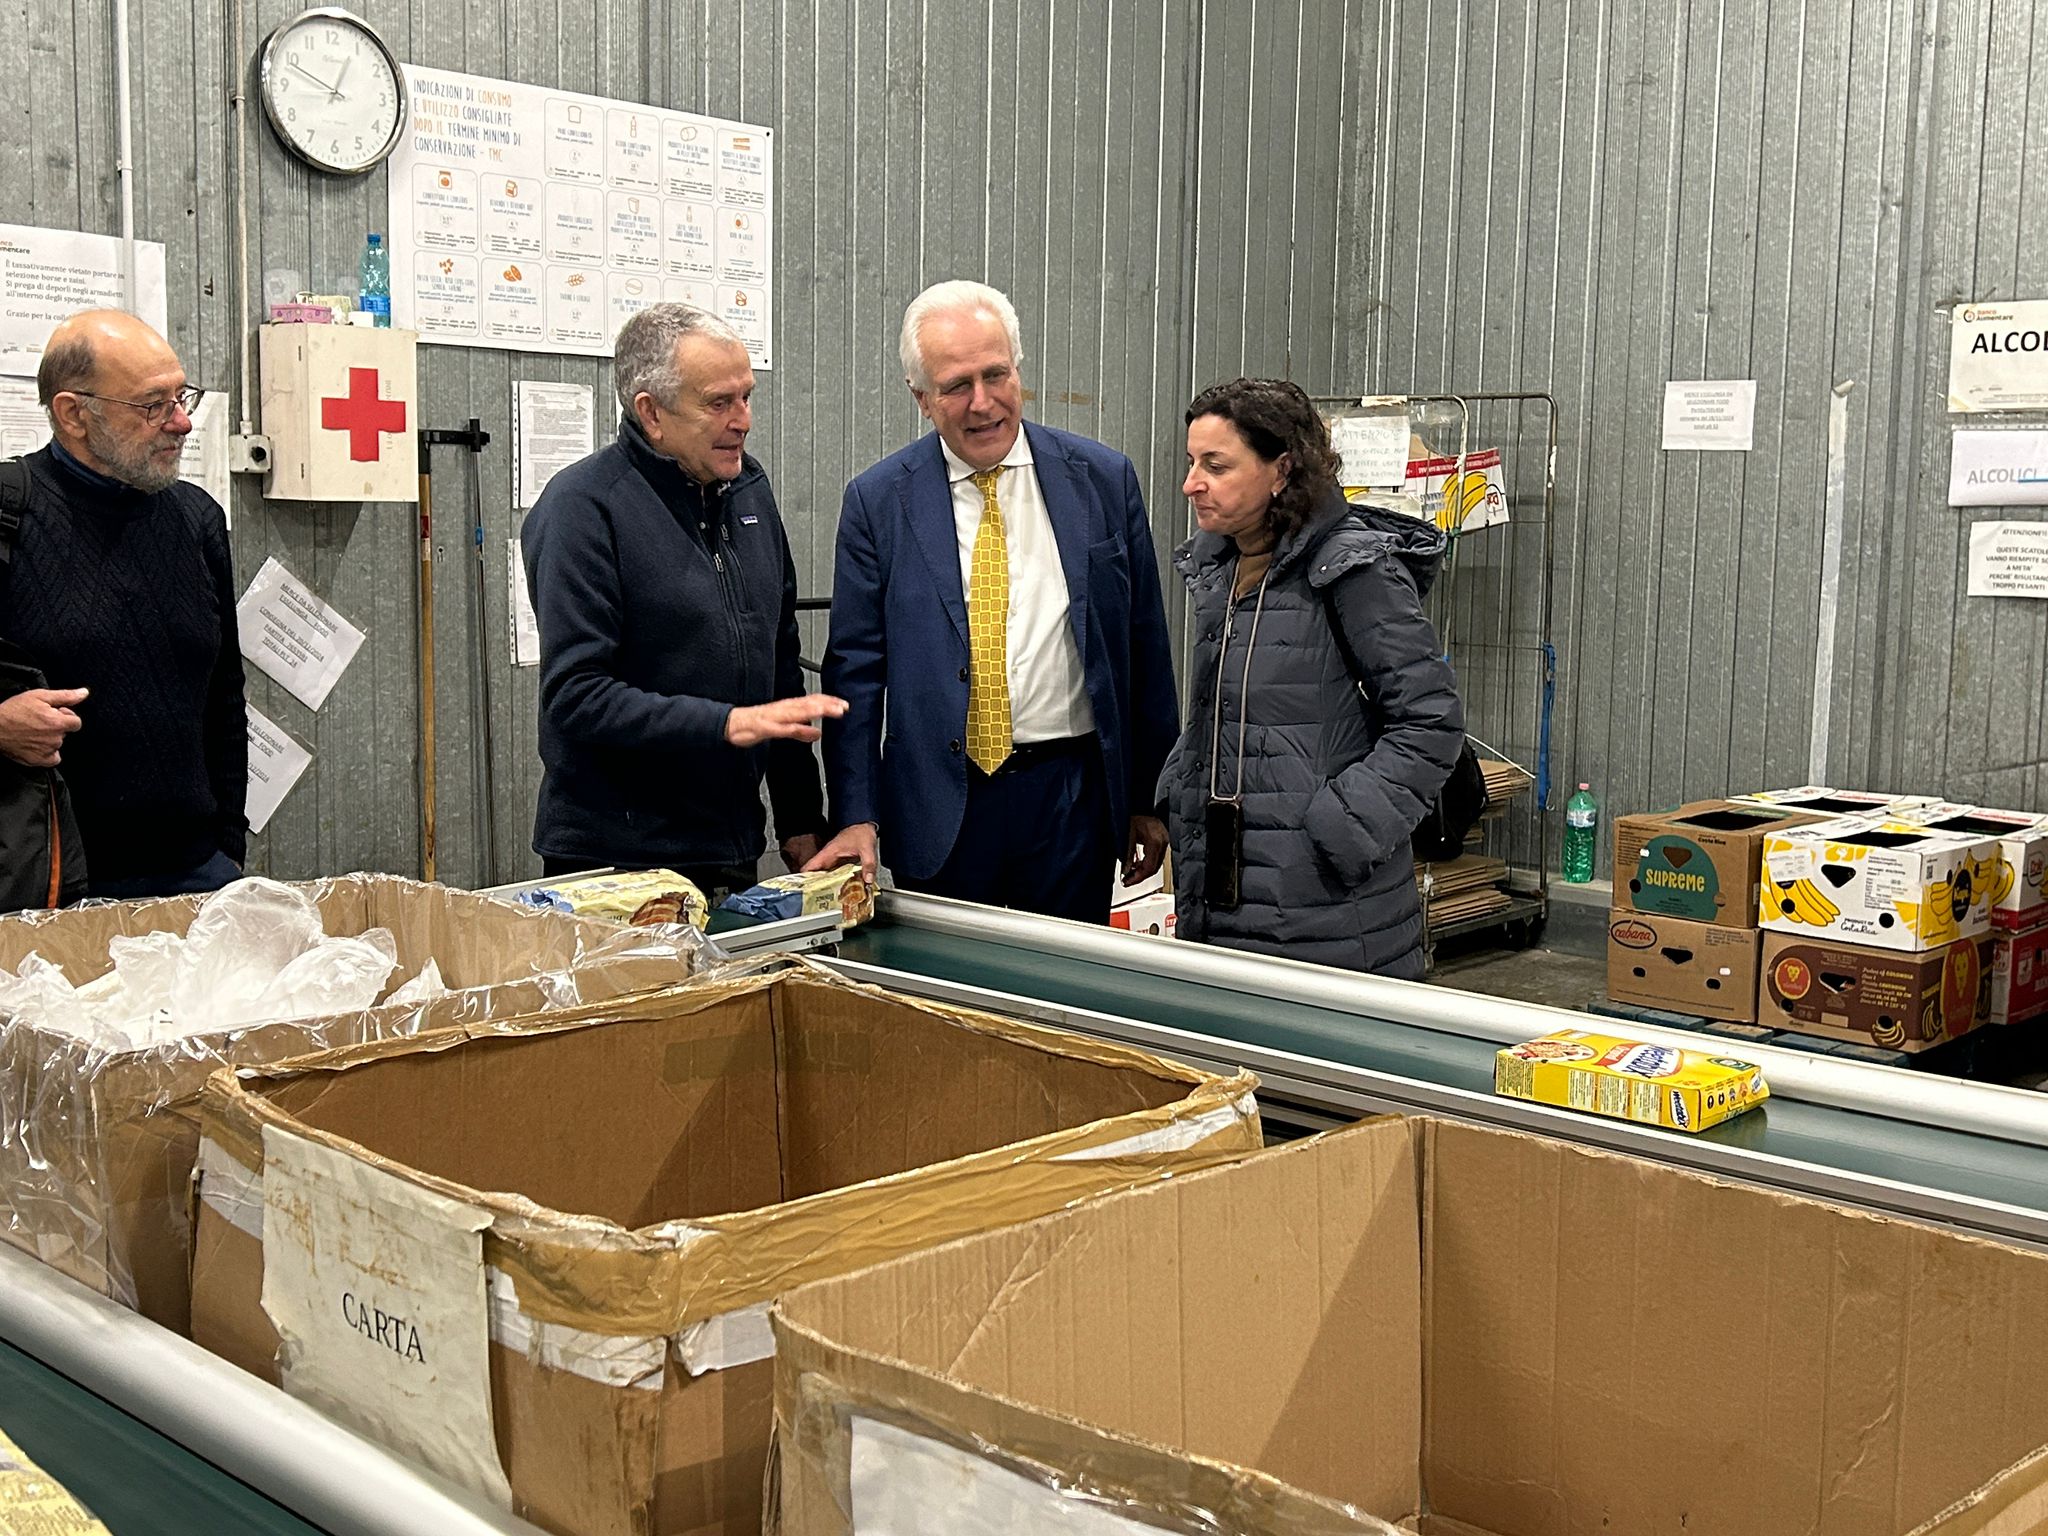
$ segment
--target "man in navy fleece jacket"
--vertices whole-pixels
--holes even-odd
[[[794,564],[768,477],[743,447],[751,422],[752,371],[741,339],[711,315],[680,304],[660,304],[629,319],[616,341],[614,380],[623,415],[617,441],[555,475],[523,526],[522,551],[541,642],[540,747],[544,768],[533,843],[551,876],[596,866],[673,868],[711,895],[751,885],[765,844],[761,786],[765,774],[783,858],[792,870],[816,853],[825,822],[814,743],[821,717],[843,713],[843,701],[802,689]]]

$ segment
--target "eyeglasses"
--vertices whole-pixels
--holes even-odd
[[[138,402],[100,395],[90,391],[74,390],[69,392],[93,400],[124,405],[142,412],[145,421],[151,426],[161,426],[174,408],[182,408],[189,417],[194,412],[205,394],[204,388],[188,385],[166,399],[153,402]]]

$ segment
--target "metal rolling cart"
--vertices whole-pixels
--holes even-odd
[[[1502,765],[1490,775],[1494,802],[1468,845],[1468,858],[1419,870],[1428,963],[1441,939],[1495,930],[1520,947],[1536,942],[1548,913],[1551,706],[1554,694],[1555,652],[1552,642],[1552,564],[1558,422],[1555,400],[1546,393],[1473,391],[1436,394],[1317,397],[1342,449],[1353,422],[1385,446],[1398,437],[1408,442],[1402,485],[1346,484],[1350,500],[1434,521],[1449,539],[1445,563],[1426,603],[1458,678],[1469,737],[1482,757]]]

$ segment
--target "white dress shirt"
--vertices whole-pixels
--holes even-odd
[[[1081,661],[1069,618],[1070,594],[1027,437],[1020,429],[996,486],[1006,537],[1010,592],[1006,635],[1013,741],[1021,744],[1086,735],[1095,729]],[[973,553],[983,514],[983,498],[971,477],[975,471],[941,443],[953,498],[963,595],[971,589]]]

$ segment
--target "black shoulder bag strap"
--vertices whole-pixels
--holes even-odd
[[[10,565],[29,497],[29,474],[25,464],[19,457],[0,460],[0,567]]]

